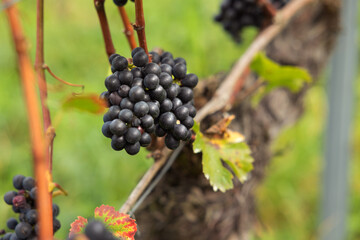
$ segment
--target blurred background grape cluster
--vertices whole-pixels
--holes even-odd
[[[112,151],[107,140],[101,134],[102,116],[74,111],[63,112],[60,107],[63,100],[73,92],[80,92],[80,89],[62,86],[47,74],[49,85],[49,103],[56,132],[54,148],[54,180],[65,188],[69,193],[69,197],[59,196],[54,201],[62,208],[59,216],[62,226],[56,237],[63,240],[67,235],[71,223],[77,216],[92,217],[95,207],[106,204],[119,208],[141,176],[152,163],[143,149],[138,156],[130,156],[125,153]],[[321,175],[323,164],[323,140],[326,117],[326,76],[308,92],[306,99],[306,112],[296,125],[285,129],[273,147],[275,156],[267,171],[267,178],[257,192],[258,213],[258,221],[254,229],[254,239],[316,239],[321,191]],[[191,0],[173,1],[159,0],[157,1],[144,1],[147,39],[149,48],[160,47],[173,53],[175,57],[182,57],[186,59],[189,71],[204,77],[223,71],[228,71],[233,63],[244,51],[256,34],[255,29],[249,29],[243,34],[244,42],[240,45],[235,44],[212,19],[217,12],[221,1]],[[103,83],[109,69],[100,28],[92,1],[60,1],[50,0],[45,2],[45,61],[58,76],[70,82],[85,85],[85,92],[99,94],[105,90]],[[0,192],[2,194],[12,189],[12,177],[17,174],[32,175],[32,161],[26,114],[16,63],[16,58],[5,14],[1,11],[0,18]],[[352,155],[349,182],[350,190],[348,222],[348,239],[360,239],[360,181],[358,177],[360,173],[360,115],[359,111],[360,85],[356,80],[356,104],[354,108],[354,130],[352,134]],[[124,35],[123,28],[117,9],[111,0],[105,3],[115,47],[118,53],[130,57],[130,51]],[[35,51],[35,38],[36,4],[34,0],[22,0],[18,4],[33,60]],[[5,220],[13,215],[12,211],[4,202],[0,200],[0,229],[5,227]],[[134,5],[130,1],[126,7],[133,22],[134,20]]]

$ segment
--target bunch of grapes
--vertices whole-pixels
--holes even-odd
[[[22,175],[16,175],[13,179],[13,186],[19,191],[11,191],[7,192],[4,196],[4,200],[6,204],[11,205],[14,212],[19,214],[18,220],[14,218],[8,219],[6,224],[9,230],[14,230],[14,232],[7,232],[4,236],[0,237],[0,240],[15,240],[19,239],[26,240],[33,240],[37,239],[38,227],[37,221],[36,198],[36,192],[37,192],[34,178],[30,177],[26,177]],[[59,214],[59,208],[57,204],[53,204],[53,227],[54,233],[59,230],[61,226],[60,222],[56,218]]]
[[[114,4],[120,7],[122,7],[126,4],[128,0],[113,0]],[[130,0],[133,2],[134,2],[134,0]]]
[[[223,0],[223,1],[220,7],[220,13],[214,17],[216,21],[222,24],[224,29],[231,35],[236,42],[241,42],[241,33],[244,28],[249,26],[253,26],[257,28],[261,28],[264,27],[271,17],[266,12],[264,8],[258,4],[258,0]],[[267,0],[272,3],[275,8],[279,9],[286,5],[290,0]]]
[[[198,77],[194,74],[187,74],[187,70],[186,61],[182,58],[174,58],[170,52],[164,52],[160,55],[155,52],[150,52],[153,61],[149,63],[149,57],[142,48],[138,47],[133,50],[131,54],[133,58],[131,65],[126,58],[117,54],[113,54],[109,59],[113,74],[107,77],[105,81],[105,85],[108,91],[102,93],[101,97],[107,101],[109,105],[109,111],[103,116],[104,123],[102,130],[104,136],[112,139],[111,144],[112,148],[119,151],[125,148],[127,153],[133,155],[139,152],[140,146],[145,147],[149,146],[152,140],[151,133],[159,137],[165,137],[165,145],[171,149],[176,149],[179,145],[181,140],[186,141],[190,140],[192,135],[191,129],[194,124],[194,118],[196,114],[196,110],[193,104],[193,88],[198,84]]]
[[[86,226],[84,232],[84,234],[75,234],[68,238],[68,240],[86,240],[84,239],[93,240],[116,240],[119,238],[114,237],[112,233],[110,232],[102,222],[94,220],[94,221],[89,222]]]

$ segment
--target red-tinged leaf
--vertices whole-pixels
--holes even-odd
[[[76,96],[71,96],[66,99],[62,105],[63,109],[67,110],[71,109],[75,109],[92,113],[96,114],[100,114],[104,112],[106,108],[106,103],[95,94],[90,94],[86,95]]]
[[[71,225],[71,227],[70,231],[69,236],[73,236],[71,235],[76,234],[82,232],[84,230],[86,223],[87,225],[88,220],[80,216],[78,216],[78,219],[74,221]]]
[[[130,216],[126,214],[116,211],[114,207],[109,206],[105,205],[100,206],[102,207],[97,207],[95,210],[95,219],[102,220],[100,221],[104,222],[108,229],[117,237],[123,238],[127,240],[134,240],[134,237],[137,230],[137,226],[134,219],[130,218]]]

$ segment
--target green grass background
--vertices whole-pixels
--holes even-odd
[[[62,185],[69,193],[68,197],[59,196],[55,200],[61,207],[60,220],[63,226],[56,236],[61,239],[65,238],[69,229],[69,224],[78,216],[91,217],[95,207],[106,204],[119,208],[141,176],[151,164],[153,160],[145,158],[146,151],[134,157],[111,150],[110,141],[101,135],[102,116],[74,111],[61,113],[61,102],[76,89],[68,87],[56,88],[59,84],[52,78],[48,76],[50,86],[49,103],[57,134],[54,146],[54,180]],[[297,124],[285,130],[274,145],[274,150],[282,153],[275,157],[268,169],[268,176],[264,183],[257,191],[258,213],[261,224],[255,226],[254,239],[316,239],[321,185],[321,178],[324,125],[326,120],[326,105],[324,80],[309,91],[306,100],[306,113]],[[147,37],[149,48],[160,47],[173,52],[174,56],[182,56],[188,61],[188,70],[204,77],[222,71],[229,70],[234,61],[240,56],[255,34],[252,30],[246,31],[243,45],[235,45],[219,26],[213,23],[212,17],[217,11],[220,1],[192,0],[179,0],[173,1],[159,0],[157,1],[144,1]],[[46,62],[58,76],[72,83],[85,84],[85,93],[99,93],[105,90],[104,79],[109,71],[100,29],[92,1],[63,1],[47,0],[45,4],[45,56]],[[16,174],[32,175],[32,162],[25,106],[23,100],[14,52],[5,15],[2,11],[0,17],[0,193],[4,193],[12,188],[11,177]],[[348,239],[360,239],[360,182],[357,177],[360,173],[360,139],[360,114],[355,109],[359,108],[358,103],[354,108],[354,131],[352,131],[353,156],[351,160],[349,183],[351,189],[349,201]],[[35,26],[36,0],[23,0],[18,4],[33,60],[35,51]],[[129,56],[130,51],[122,31],[122,25],[117,10],[112,3],[108,0],[106,7],[116,49],[121,54]],[[5,226],[5,220],[13,214],[10,208],[0,201],[0,229]],[[134,19],[132,2],[127,7],[131,19]],[[360,97],[360,87],[357,83],[356,92],[356,104]]]

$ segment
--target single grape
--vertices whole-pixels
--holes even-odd
[[[155,124],[153,124],[153,125],[145,129],[145,133],[146,132],[150,134],[154,132],[155,132]]]
[[[12,202],[14,197],[17,196],[17,192],[15,191],[11,191],[7,192],[4,196],[4,200],[6,204],[10,205],[14,204]]]
[[[130,155],[134,155],[138,153],[140,150],[140,144],[141,143],[137,142],[133,144],[126,144],[125,148],[126,152]]]
[[[116,56],[112,61],[112,67],[117,71],[122,71],[126,69],[127,69],[128,65],[128,62],[126,58],[122,56]]]
[[[57,232],[61,227],[61,224],[59,220],[55,218],[53,220],[53,233]]]
[[[132,128],[134,127],[131,128],[130,127],[125,135],[125,138],[128,143],[133,144],[134,144],[140,140],[141,136],[141,132],[136,128]]]
[[[161,72],[161,69],[159,65],[155,63],[151,62],[153,63],[150,63],[146,64],[145,69],[144,67],[144,72],[146,75],[150,74],[154,74],[159,76]]]
[[[151,138],[150,134],[149,134],[145,132],[145,133],[142,134],[140,141],[139,141],[141,146],[144,147],[145,147],[149,146],[151,142]]]
[[[157,118],[158,117],[160,113],[160,109],[159,109],[158,105],[153,102],[149,102],[147,103],[149,107],[149,113],[153,118]]]
[[[171,110],[173,106],[173,104],[171,100],[167,98],[161,103],[160,108],[160,112],[163,113],[171,111]]]
[[[185,78],[187,70],[186,65],[182,63],[178,63],[173,67],[173,71],[172,72],[175,78],[177,79],[181,79]]]
[[[112,134],[116,135],[121,136],[126,133],[127,129],[127,127],[125,123],[119,119],[114,119],[110,124],[109,128],[112,133]]]
[[[109,97],[109,100],[112,105],[120,105],[120,103],[122,99],[123,98],[119,96],[118,92],[112,92]]]
[[[196,115],[196,108],[191,104],[185,104],[184,106],[188,108],[189,110],[189,114],[193,119]]]
[[[126,141],[124,137],[125,136],[119,136],[121,137],[114,135],[112,138],[111,145],[114,150],[118,151],[122,150],[125,146],[126,145]]]
[[[175,115],[177,118],[178,119],[181,121],[185,120],[189,115],[189,110],[188,108],[184,106],[182,106],[178,107],[175,111]]]
[[[167,112],[160,115],[159,123],[162,128],[166,130],[172,129],[175,125],[177,120],[175,116],[172,112]]]
[[[153,100],[157,100],[157,101],[161,102],[165,100],[167,96],[167,93],[164,88],[160,85],[155,89],[150,91],[150,96]]]
[[[160,63],[160,55],[157,53],[153,51],[150,52],[152,58],[152,62],[157,63],[157,64]]]
[[[187,65],[187,64],[184,58],[179,57],[175,59],[174,60],[175,64],[182,63],[182,64]]]
[[[191,88],[185,87],[181,87],[180,91],[178,95],[178,97],[181,101],[185,103],[191,101],[193,98],[193,90]]]
[[[138,86],[142,88],[143,88],[143,79],[141,78],[134,78],[133,82],[131,86],[132,88],[136,86]]]
[[[168,73],[171,77],[172,73],[172,67],[170,65],[166,64],[161,64],[160,68],[161,68],[162,73]]]
[[[142,72],[141,69],[142,68],[136,67],[130,70],[133,75],[134,80],[136,78],[143,78]]]
[[[175,139],[171,134],[167,134],[165,137],[165,144],[168,148],[173,150],[175,149],[179,146],[180,142],[180,141]]]
[[[143,100],[145,96],[145,92],[143,88],[139,86],[134,86],[136,87],[132,87],[129,92],[129,98],[132,102],[136,102],[141,101]]]
[[[34,186],[35,188],[35,179],[31,177],[25,177],[22,183],[24,189],[30,191]]]
[[[131,123],[131,122],[133,118],[133,112],[131,110],[127,109],[124,109],[120,111],[119,115],[119,119],[126,123]]]
[[[193,119],[191,116],[189,116],[184,120],[180,122],[188,129],[191,129],[192,128],[194,124],[194,120]]]
[[[173,55],[169,52],[163,52],[161,55],[161,59],[169,57],[169,58],[173,59]]]
[[[130,90],[130,86],[126,85],[121,85],[119,88],[118,93],[120,97],[125,98],[127,97]]]
[[[31,235],[32,231],[32,226],[28,223],[24,222],[20,222],[15,228],[15,232],[18,238],[23,239],[25,239]]]
[[[154,74],[148,74],[144,79],[144,86],[148,89],[152,90],[158,87],[159,85],[159,81],[160,81],[158,76]]]
[[[159,82],[161,86],[165,89],[169,88],[172,84],[173,83],[173,79],[172,79],[171,75],[165,72],[162,72],[160,75],[159,80],[160,80]]]
[[[9,219],[8,219],[6,224],[9,229],[14,230],[16,226],[18,223],[18,222],[15,218],[11,218]]]
[[[177,97],[180,91],[180,86],[174,83],[175,84],[172,84],[167,90],[166,88],[167,98],[168,98],[172,100]]]
[[[114,106],[116,105],[112,106],[111,106],[108,111],[107,113],[109,117],[109,119],[113,120],[113,119],[117,118],[118,115],[120,111],[120,107],[118,106]]]
[[[130,100],[129,98],[123,98],[120,104],[120,108],[123,109],[127,109],[132,110],[134,106],[134,105]]]
[[[105,122],[102,127],[102,132],[105,137],[110,138],[111,138],[113,134],[112,133],[110,130],[110,126],[111,122],[109,121],[110,122]]]
[[[31,189],[30,194],[29,192],[30,197],[34,200],[36,200],[37,191],[37,187],[33,187],[35,188]]]
[[[132,84],[133,79],[133,75],[130,71],[126,70],[124,70],[120,72],[119,73],[118,79],[120,80],[121,85],[126,85],[131,86]]]
[[[155,135],[159,137],[162,137],[166,135],[166,131],[163,129],[162,129],[160,125],[157,125],[155,131]]]
[[[28,211],[25,216],[27,222],[31,225],[35,225],[37,221],[37,211],[34,209],[32,209]]]
[[[145,51],[144,49],[140,47],[137,47],[133,49],[131,53],[131,56],[134,57],[136,53],[142,52],[146,52]]]
[[[150,115],[146,115],[142,117],[141,120],[141,126],[146,129],[150,127],[154,124],[154,120],[153,117],[150,116]]]
[[[172,134],[173,137],[178,140],[185,140],[187,136],[188,130],[183,124],[176,124],[174,127]]]
[[[118,90],[120,86],[120,82],[118,78],[114,75],[112,75],[108,76],[105,80],[105,85],[109,92],[113,92]]]
[[[198,81],[198,79],[197,75],[190,73],[191,74],[187,74],[185,78],[181,80],[181,82],[182,86],[186,87],[193,88],[197,85]]]
[[[175,111],[178,107],[182,106],[182,102],[179,98],[175,98],[172,100],[173,106],[172,111]]]
[[[139,101],[141,102],[137,102],[134,106],[134,114],[138,117],[142,117],[146,115],[149,111],[149,107],[147,103],[143,101]]]
[[[127,0],[113,0],[113,1],[115,4],[116,5],[120,7],[124,6],[127,2]]]
[[[121,55],[115,53],[113,54],[109,57],[109,63],[112,64],[112,62],[115,57],[116,57]]]
[[[131,123],[131,126],[134,127],[139,127],[141,124],[141,120],[139,118],[135,117],[135,119],[134,117]]]
[[[169,57],[165,57],[167,58],[163,58],[161,61],[161,64],[167,64],[171,66],[172,67],[174,67],[175,63],[173,59]]]
[[[133,61],[134,65],[136,65],[138,67],[143,67],[147,64],[149,60],[148,56],[145,52],[139,51],[141,52],[137,52],[133,57]]]
[[[25,176],[21,175],[17,175],[13,177],[13,185],[16,189],[20,190],[24,188],[23,187],[22,183],[25,178]]]

